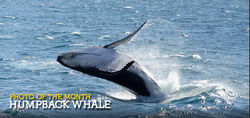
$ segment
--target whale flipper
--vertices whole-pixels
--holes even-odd
[[[127,42],[131,40],[136,34],[147,22],[146,20],[136,31],[124,38],[119,40],[107,45],[103,46],[105,48],[112,49]]]
[[[125,71],[135,62],[133,61],[130,62],[124,66],[121,70],[115,72],[111,72],[101,71],[103,74],[111,76],[109,75],[112,75],[113,76]]]
[[[115,76],[127,70],[135,61],[132,61],[127,64],[120,70],[114,72],[110,72],[97,69],[99,68],[91,67],[84,67],[86,68],[82,67],[68,67],[76,70],[77,70],[84,73],[88,73],[90,75],[102,78],[110,78],[111,76]],[[60,61],[59,60],[61,59],[58,59],[59,63],[63,63]]]

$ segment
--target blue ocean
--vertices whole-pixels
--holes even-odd
[[[0,117],[122,117],[200,117],[249,117],[249,0],[184,0],[180,1],[170,0],[150,0],[146,1],[134,0],[77,0],[73,1],[59,0],[0,0]],[[87,75],[60,65],[56,60],[58,55],[62,53],[94,46],[102,46],[118,40],[128,35],[137,29],[145,21],[149,21],[130,42],[116,48],[120,52],[129,56],[142,65],[152,74],[166,96],[166,99],[160,102],[142,102],[136,100],[136,96],[117,84],[98,78]],[[18,94],[31,93],[31,94],[48,93],[90,93],[94,98],[103,97],[112,101],[111,110],[39,110],[20,110],[14,111],[9,109],[9,100],[12,93]]]

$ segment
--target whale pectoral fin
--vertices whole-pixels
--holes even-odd
[[[123,70],[122,68],[119,72],[118,70],[118,73],[125,71],[135,62],[133,61],[129,62],[128,64],[125,64],[127,65],[123,67]],[[117,72],[116,72],[116,73],[117,73]]]
[[[126,63],[126,67],[125,65],[121,70],[114,72],[107,72],[103,71],[101,72],[105,75],[113,76],[117,75],[122,72],[126,71],[134,62],[135,61],[133,61],[129,62],[127,65]]]
[[[107,45],[103,46],[105,48],[112,49],[127,42],[131,40],[136,34],[147,22],[146,20],[136,31],[124,38],[119,40]]]
[[[100,70],[98,68],[92,67],[88,67],[84,68],[80,67],[75,67],[71,69],[74,69],[86,74],[98,77],[108,79],[108,80],[117,75],[127,70],[135,61],[132,61],[130,62],[124,66],[121,70],[113,72],[109,72]]]

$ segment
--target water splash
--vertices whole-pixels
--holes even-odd
[[[180,88],[180,84],[179,82],[180,78],[179,80],[179,75],[177,71],[171,70],[173,71],[170,71],[168,76],[167,79],[159,79],[157,82],[162,90],[166,96],[171,93],[179,90]]]
[[[119,99],[128,100],[136,99],[136,96],[130,92],[124,89],[120,90],[121,89],[116,90],[118,89],[114,89],[109,92],[108,93],[109,95]]]

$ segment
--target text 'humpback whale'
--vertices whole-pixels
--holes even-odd
[[[141,28],[145,25],[147,21],[146,21],[134,32],[126,37],[122,39],[102,47],[91,47],[87,48],[77,51],[73,51],[62,54],[58,56],[57,61],[64,66],[82,72],[82,73],[97,77],[102,78],[120,85],[124,87],[131,92],[138,96],[156,97],[160,97],[164,96],[160,88],[154,80],[150,73],[146,69],[131,58],[130,57],[115,50],[114,48],[127,42],[131,40]]]

